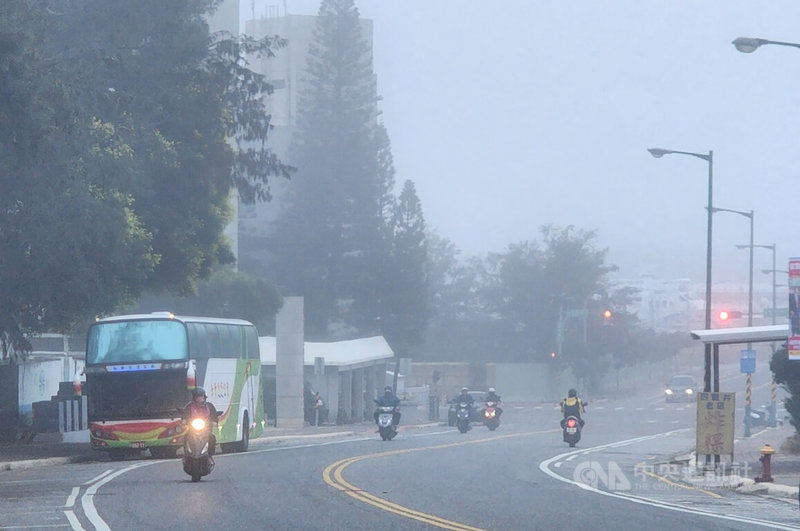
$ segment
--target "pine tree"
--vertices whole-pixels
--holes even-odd
[[[386,269],[392,277],[384,288],[384,315],[382,328],[394,350],[401,355],[407,356],[410,348],[421,343],[424,338],[430,312],[428,305],[428,282],[426,226],[420,202],[413,181],[407,180],[399,196],[393,216],[393,235],[391,259],[391,266]]]
[[[306,87],[299,99],[297,128],[290,150],[290,157],[297,170],[287,192],[288,209],[278,223],[269,247],[271,273],[285,295],[303,295],[306,300],[306,332],[309,337],[330,338],[351,336],[371,330],[365,298],[374,296],[375,269],[382,263],[381,252],[386,220],[383,215],[389,176],[380,174],[387,155],[379,146],[388,146],[382,127],[378,125],[377,94],[370,49],[362,35],[358,11],[352,0],[323,0],[308,57]]]

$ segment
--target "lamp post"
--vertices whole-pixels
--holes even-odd
[[[705,330],[711,329],[711,284],[712,262],[712,219],[713,211],[712,202],[713,180],[713,151],[709,151],[707,154],[654,148],[647,149],[653,157],[658,158],[668,154],[677,154],[691,156],[705,160],[708,164],[708,193],[707,216],[707,241],[706,264],[705,309]],[[711,392],[711,343],[705,343],[704,364],[704,392]],[[715,355],[715,390],[719,391],[718,358]]]
[[[714,211],[730,212],[750,218],[750,233],[749,244],[744,246],[737,245],[737,248],[749,248],[749,273],[748,296],[748,327],[752,326],[752,318],[753,310],[752,306],[753,300],[753,250],[754,228],[754,214],[752,210],[748,212],[721,208],[715,208]],[[744,432],[744,437],[751,437],[751,403],[752,373],[748,372],[746,378],[746,382]],[[747,348],[748,355],[752,350],[752,343],[748,343]]]
[[[758,48],[763,45],[770,44],[793,47],[800,48],[800,44],[787,42],[775,41],[759,38],[739,37],[731,42],[739,52],[746,53],[752,53]]]

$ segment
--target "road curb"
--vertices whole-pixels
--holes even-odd
[[[68,464],[87,460],[79,456],[71,456],[69,457],[56,457],[41,459],[35,459],[12,461],[0,462],[0,471],[7,471],[53,465]]]

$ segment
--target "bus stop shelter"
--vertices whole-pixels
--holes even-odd
[[[690,332],[692,338],[697,339],[712,346],[713,354],[713,364],[711,370],[712,379],[706,375],[706,381],[713,381],[713,388],[706,391],[719,392],[719,346],[730,344],[744,344],[770,342],[785,342],[789,336],[789,324],[731,328],[700,330],[695,330]]]

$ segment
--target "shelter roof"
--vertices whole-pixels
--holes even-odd
[[[383,336],[374,336],[372,337],[326,343],[318,342],[304,342],[304,365],[313,366],[316,357],[324,358],[326,366],[345,366],[361,364],[393,358],[394,353]],[[259,346],[262,365],[274,365],[276,361],[276,338],[272,336],[259,336]]]
[[[778,325],[760,326],[703,330],[695,330],[690,332],[692,338],[701,340],[703,343],[718,344],[752,343],[761,342],[786,341],[789,335],[789,328],[788,324]]]

